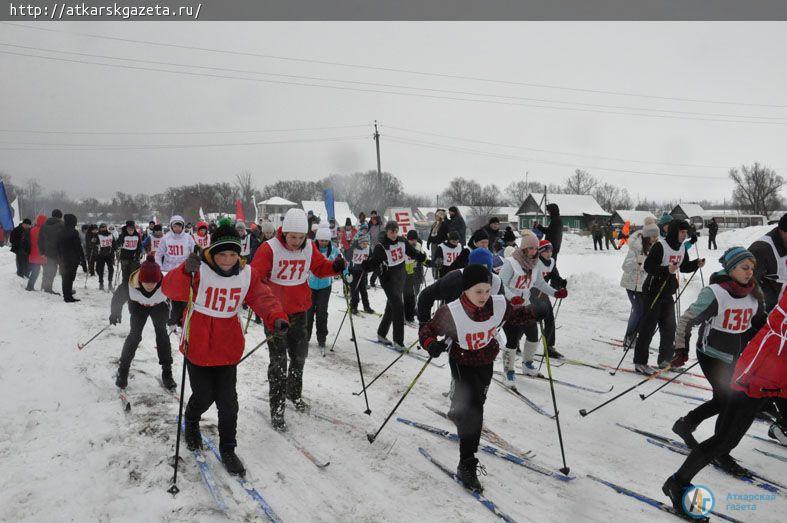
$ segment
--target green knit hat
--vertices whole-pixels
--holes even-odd
[[[224,251],[230,250],[240,254],[241,252],[241,242],[239,234],[230,218],[223,218],[219,220],[219,227],[215,230],[211,236],[210,252],[213,254]]]

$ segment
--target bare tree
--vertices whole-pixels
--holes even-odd
[[[564,185],[566,194],[590,194],[599,183],[597,179],[585,170],[580,169],[576,169],[574,174],[566,179]]]
[[[544,189],[544,185],[538,182],[534,181],[525,182],[524,180],[519,180],[509,184],[504,190],[505,200],[509,205],[519,207],[526,199],[529,194],[534,193],[543,193]],[[556,191],[548,191],[552,193]]]
[[[443,192],[443,196],[446,201],[454,205],[472,205],[471,200],[481,192],[482,188],[477,182],[460,177],[456,177],[451,180],[448,186]]]
[[[255,215],[253,207],[253,198],[256,194],[253,180],[253,176],[250,170],[245,170],[236,175],[235,185],[243,208],[244,214],[247,218],[253,220]]]
[[[751,166],[741,166],[741,173],[736,169],[731,169],[729,175],[735,184],[735,188],[733,192],[733,202],[738,208],[749,211],[754,214],[760,214],[768,218],[770,213],[781,208],[782,200],[780,193],[784,182],[782,177],[772,170],[756,162]]]
[[[470,195],[470,201],[468,202],[471,207],[471,215],[487,217],[496,212],[503,202],[502,194],[497,186],[492,183],[483,187],[480,187]]]
[[[612,213],[616,210],[621,209],[627,209],[631,207],[632,201],[627,189],[621,189],[613,185],[605,183],[597,186],[593,189],[592,194],[601,207],[607,212]]]

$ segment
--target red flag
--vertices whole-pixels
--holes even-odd
[[[240,199],[236,199],[236,220],[245,222],[246,221],[244,213],[242,204]]]

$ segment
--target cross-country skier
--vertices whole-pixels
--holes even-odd
[[[475,456],[480,440],[486,394],[492,377],[494,360],[500,349],[495,336],[502,323],[515,324],[533,323],[537,318],[531,307],[513,305],[507,302],[504,296],[491,294],[492,275],[486,266],[478,264],[470,264],[461,272],[463,292],[459,298],[439,308],[432,319],[419,329],[419,342],[435,359],[445,351],[449,351],[449,362],[454,388],[449,416],[456,425],[460,441],[460,457],[457,469],[457,475],[466,488],[480,492],[484,489],[477,477],[478,460]]]
[[[713,388],[713,398],[693,410],[675,422],[673,429],[691,449],[699,445],[692,433],[701,422],[720,413],[725,407],[731,392],[729,384],[737,359],[745,346],[764,324],[766,317],[762,303],[762,294],[753,277],[755,262],[753,254],[741,247],[734,247],[727,250],[720,259],[723,269],[711,276],[708,287],[702,289],[696,301],[682,314],[677,328],[675,356],[672,361],[673,368],[682,367],[688,359],[691,331],[694,326],[700,325],[697,346],[697,358],[704,374]],[[717,458],[718,465],[731,473],[741,475],[746,472],[728,454]]]
[[[544,319],[542,335],[546,337],[549,357],[559,359],[564,356],[555,349],[555,321],[551,299],[563,299],[567,298],[567,281],[560,276],[556,266],[556,261],[552,258],[553,246],[549,240],[544,239],[539,242],[538,252],[539,256],[535,271],[538,271],[538,277],[549,285],[550,290],[555,289],[550,293],[545,293],[540,286],[531,290],[530,302],[542,301],[544,309],[548,311]]]
[[[641,231],[635,231],[630,237],[628,244],[628,251],[622,266],[621,286],[625,288],[631,305],[631,309],[624,337],[624,346],[632,347],[641,318],[645,307],[642,290],[646,277],[643,265],[652,245],[659,239],[659,229],[652,217],[647,217]]]
[[[683,502],[683,496],[695,475],[713,461],[730,453],[738,444],[766,403],[773,398],[787,400],[787,352],[784,348],[784,342],[787,337],[787,293],[782,293],[777,306],[769,315],[765,325],[747,345],[736,363],[729,385],[732,391],[716,423],[714,435],[694,448],[676,473],[668,477],[661,490],[670,498],[676,511],[689,519],[697,520],[695,516],[687,514]]]
[[[327,277],[340,274],[345,266],[344,258],[338,257],[331,262],[321,254],[317,246],[306,237],[308,230],[307,218],[303,209],[288,209],[277,235],[260,246],[252,263],[259,276],[270,286],[272,292],[281,302],[289,321],[290,327],[287,333],[277,333],[269,342],[270,361],[268,372],[270,389],[269,397],[272,426],[279,431],[287,431],[284,415],[285,409],[285,398],[290,398],[298,411],[304,411],[309,407],[302,397],[303,371],[308,352],[306,313],[311,305],[311,290],[308,285],[308,278],[310,273],[318,277]]]
[[[208,247],[210,243],[210,238],[208,224],[204,221],[199,221],[196,225],[196,232],[192,236],[196,245],[200,247],[200,249],[204,249]]]
[[[148,236],[143,242],[143,247],[146,253],[155,255],[159,248],[159,246],[164,235],[162,225],[160,224],[155,224],[152,228]]]
[[[163,283],[163,292],[173,301],[187,301],[193,291],[193,308],[189,314],[188,337],[181,342],[181,353],[187,345],[186,363],[192,394],[184,411],[185,427],[184,437],[187,447],[193,450],[202,447],[199,423],[202,414],[215,402],[218,411],[219,449],[222,461],[230,474],[245,475],[245,468],[235,452],[238,405],[236,386],[237,367],[244,350],[245,342],[238,313],[240,306],[245,303],[263,318],[266,326],[277,334],[286,333],[289,324],[279,301],[261,280],[259,274],[240,259],[240,238],[229,220],[219,226],[212,236],[210,246],[199,254],[191,253],[183,263],[166,274]]]
[[[424,271],[423,267],[427,262],[420,263],[406,254],[405,267],[405,280],[403,294],[403,300],[405,323],[414,328],[417,326],[415,322],[416,316],[416,298],[424,281]],[[418,233],[414,228],[407,232],[407,240],[409,244],[419,252],[424,252]],[[457,234],[454,230],[452,233]]]
[[[121,322],[123,304],[127,301],[130,318],[130,331],[124,342],[121,354],[115,384],[122,389],[126,389],[130,367],[142,337],[142,332],[148,319],[152,321],[156,336],[156,347],[159,363],[162,369],[162,384],[166,389],[175,390],[176,384],[172,375],[172,362],[171,347],[166,327],[169,310],[166,302],[167,298],[161,290],[162,274],[159,266],[155,261],[152,255],[148,255],[146,260],[131,275],[126,285],[119,285],[113,296],[111,304],[110,324],[115,325]]]
[[[132,272],[139,268],[139,259],[142,252],[141,237],[136,228],[134,220],[128,220],[119,235],[116,244],[118,248],[118,258],[120,263],[123,284],[127,282]]]
[[[328,331],[328,308],[333,280],[332,276],[320,278],[310,273],[308,282],[311,293],[311,306],[307,313],[307,341],[310,340],[316,318],[316,335],[318,347],[325,348]],[[315,235],[315,240],[320,253],[329,260],[333,261],[339,253],[338,249],[331,241],[330,229],[326,227],[319,227]]]
[[[368,234],[360,233],[355,237],[351,250],[351,256],[349,260],[349,265],[347,269],[348,279],[351,289],[351,296],[350,305],[352,314],[358,314],[358,305],[361,300],[363,303],[364,312],[371,314],[375,312],[371,307],[369,303],[367,285],[367,273],[363,267],[363,262],[369,257],[370,251],[370,240]]]
[[[657,371],[648,365],[649,347],[657,326],[660,333],[660,342],[658,362],[660,368],[665,368],[670,364],[674,350],[675,328],[675,306],[673,298],[679,287],[679,282],[676,273],[679,271],[684,273],[693,272],[704,266],[705,259],[690,260],[684,244],[688,233],[689,225],[686,221],[673,220],[667,227],[667,235],[652,246],[643,265],[647,276],[642,289],[645,308],[638,330],[634,358],[636,372],[646,375],[652,375]]]
[[[95,240],[97,244],[97,252],[95,260],[96,266],[95,268],[99,279],[99,290],[104,290],[104,269],[106,268],[108,277],[107,281],[109,289],[113,289],[113,281],[115,260],[114,256],[117,244],[115,239],[108,229],[106,224],[102,222],[99,227]]]
[[[375,247],[371,255],[363,264],[364,269],[368,272],[376,270],[380,272],[380,280],[387,299],[385,310],[377,331],[377,338],[380,343],[387,345],[392,345],[398,350],[404,350],[404,328],[403,289],[406,272],[404,262],[407,255],[421,263],[426,259],[426,255],[412,247],[405,238],[399,235],[399,226],[396,221],[392,220],[386,223],[384,232],[379,236],[379,243]],[[393,343],[387,338],[388,330],[393,324]]]
[[[162,271],[166,273],[178,267],[189,255],[194,250],[195,244],[193,236],[184,231],[185,221],[180,215],[173,215],[170,220],[170,229],[162,239],[155,254],[155,260],[161,267]],[[170,333],[177,332],[182,321],[186,305],[186,301],[172,301],[168,323]]]
[[[435,257],[432,262],[439,268],[438,277],[442,277],[450,271],[462,268],[467,265],[467,258],[470,251],[461,244],[459,234],[455,231],[448,232],[447,240],[439,245],[435,252]]]

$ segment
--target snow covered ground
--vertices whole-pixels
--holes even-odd
[[[128,315],[80,352],[76,346],[108,323],[110,295],[99,291],[96,277],[89,280],[85,290],[81,272],[76,284],[80,304],[64,304],[57,296],[26,292],[14,272],[13,256],[3,247],[0,258],[0,521],[218,521],[227,519],[215,511],[190,453],[185,451],[179,480],[181,492],[175,499],[166,492],[173,471],[167,463],[174,449],[177,404],[159,385],[152,327],[148,325],[132,368],[129,389],[133,410],[124,414],[114,386],[115,367],[128,326]],[[337,417],[349,425],[338,425],[287,409],[290,432],[330,466],[320,471],[269,425],[266,376],[267,352],[260,350],[240,366],[238,380],[240,408],[237,452],[248,468],[248,477],[284,521],[492,521],[494,516],[417,452],[422,446],[453,470],[457,466],[458,445],[392,420],[372,446],[365,435],[376,430],[422,364],[406,356],[368,390],[372,416],[365,416],[363,398],[351,393],[361,389],[354,351],[346,324],[334,352],[323,358],[314,345],[305,370],[304,393],[316,412]],[[567,460],[575,480],[565,483],[480,452],[479,457],[489,474],[481,477],[487,496],[518,521],[669,521],[675,518],[585,478],[589,473],[624,485],[662,501],[661,484],[681,463],[683,457],[647,443],[644,438],[614,425],[617,421],[669,436],[673,421],[695,406],[695,401],[659,393],[643,403],[635,392],[583,419],[577,410],[591,408],[609,396],[556,385]],[[569,282],[569,296],[558,313],[557,348],[567,356],[595,363],[617,364],[621,350],[592,338],[623,336],[629,305],[619,280],[625,250],[594,252],[590,237],[566,235],[557,266]],[[493,382],[486,406],[485,424],[519,448],[537,453],[532,461],[555,470],[562,465],[554,420],[539,415]],[[728,510],[728,495],[768,494],[763,490],[708,468],[694,481],[713,489],[717,510],[745,521],[783,522],[787,504],[784,498],[754,502],[757,510]],[[429,366],[397,414],[455,432],[454,427],[425,408],[424,404],[446,409],[450,370]],[[622,390],[639,380],[638,376],[567,365],[552,369],[555,377],[589,387]],[[787,456],[787,450],[747,437],[733,453],[744,465],[785,483],[787,465],[752,450],[758,448]],[[369,315],[355,320],[366,380],[384,368],[397,354],[363,339],[374,337],[378,318]],[[230,521],[262,521],[257,507],[209,454],[209,459],[228,504]],[[706,254],[707,238],[700,238],[700,254],[710,259],[704,273],[706,282],[725,246],[748,244],[770,228],[761,227],[719,234],[719,250]],[[519,389],[548,411],[552,410],[548,382],[523,381]],[[330,306],[330,342],[338,327],[345,305],[336,283]],[[217,439],[215,408],[203,418],[203,431]],[[709,398],[708,391],[673,384],[666,390]],[[684,309],[702,286],[697,274],[682,299]],[[247,339],[248,348],[265,338],[261,328],[252,324]],[[384,294],[371,290],[374,308],[383,310]],[[698,428],[698,440],[712,433],[712,421]],[[766,435],[767,425],[755,422],[749,434]],[[407,327],[406,342],[416,340],[416,330]],[[694,384],[706,384],[702,378],[686,378]],[[180,377],[180,360],[176,358],[176,376]]]

